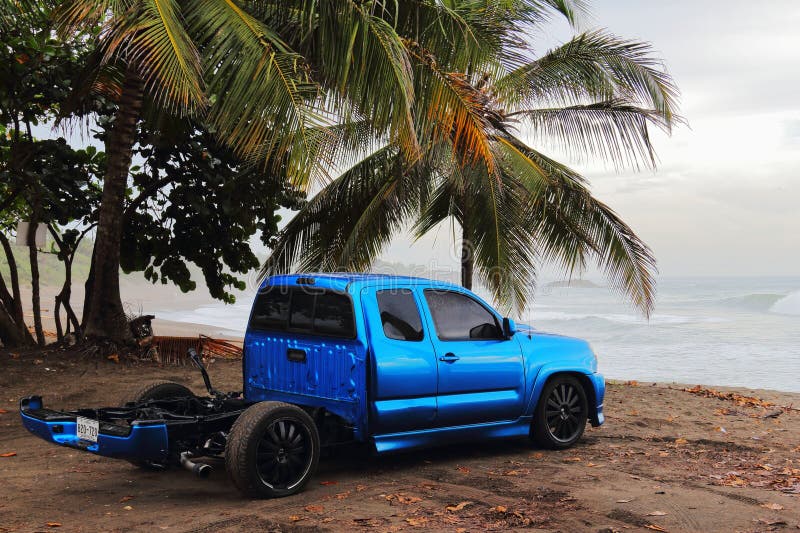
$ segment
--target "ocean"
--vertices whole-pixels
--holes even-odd
[[[800,277],[763,278],[664,278],[659,280],[656,309],[649,320],[642,318],[625,300],[605,287],[560,287],[543,283],[538,287],[533,304],[517,319],[540,330],[584,338],[590,342],[599,359],[600,370],[609,379],[689,383],[711,386],[738,386],[800,392]],[[187,311],[162,310],[155,313],[158,318],[211,325],[215,331],[243,335],[252,300],[244,294],[235,305],[214,304]]]

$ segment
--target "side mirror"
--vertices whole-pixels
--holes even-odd
[[[517,332],[516,323],[511,319],[506,316],[503,320],[503,331],[505,338],[510,339]]]

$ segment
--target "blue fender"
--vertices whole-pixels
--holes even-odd
[[[528,404],[525,411],[526,415],[533,416],[535,409],[545,385],[552,376],[559,374],[571,374],[580,380],[587,392],[588,416],[593,426],[598,426],[604,423],[603,405],[605,392],[605,381],[602,375],[594,371],[590,366],[581,367],[571,364],[558,362],[543,365],[539,370],[536,376]]]

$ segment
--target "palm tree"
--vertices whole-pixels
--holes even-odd
[[[349,167],[321,191],[287,225],[263,269],[263,274],[289,270],[358,270],[367,269],[396,232],[412,223],[417,238],[447,219],[457,222],[462,234],[461,284],[470,288],[476,273],[501,305],[521,310],[529,299],[537,265],[544,261],[556,262],[570,273],[592,260],[604,269],[612,287],[624,293],[647,316],[653,308],[655,260],[650,250],[610,208],[591,195],[585,178],[531,146],[540,143],[566,148],[575,156],[609,161],[618,167],[655,167],[655,157],[650,138],[652,126],[667,131],[681,119],[676,115],[676,88],[647,44],[626,40],[601,31],[582,33],[541,57],[526,60],[527,49],[506,23],[521,13],[512,9],[497,18],[500,26],[488,27],[484,10],[464,8],[451,28],[450,40],[434,27],[419,32],[413,24],[396,24],[414,64],[417,136],[423,149],[420,158],[410,163],[392,141],[365,147]],[[520,138],[520,130],[531,136],[531,144]],[[523,13],[534,25],[542,20]]]
[[[65,0],[56,13],[62,32],[97,31],[97,51],[67,109],[77,110],[94,91],[110,97],[117,106],[106,145],[107,166],[84,316],[86,335],[124,341],[131,340],[119,293],[119,252],[125,194],[136,127],[144,112],[190,115],[203,122],[242,157],[266,168],[278,170],[295,185],[303,186],[335,161],[338,143],[330,140],[333,114],[348,121],[356,117],[375,134],[388,139],[411,159],[419,152],[411,115],[413,88],[410,60],[397,32],[380,15],[384,2],[347,0],[283,1],[275,0]]]

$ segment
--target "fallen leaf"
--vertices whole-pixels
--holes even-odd
[[[8,452],[0,454],[0,457],[12,457],[17,455],[17,453],[15,452]]]
[[[570,457],[572,458],[566,458],[562,460],[565,462],[580,462],[583,460],[579,457]]]
[[[127,505],[123,507],[124,510],[129,511],[133,510],[133,507],[129,505]]]
[[[34,359],[33,364],[35,365],[39,365],[43,364],[44,361],[41,359]]]
[[[457,466],[457,470],[462,473],[464,474],[468,474],[472,471],[467,467],[463,466]]]
[[[447,505],[446,510],[452,512],[456,512],[461,510],[467,506],[473,504],[473,502],[471,501],[463,501],[454,506],[448,506]]]
[[[357,492],[361,492],[365,490],[366,490],[367,487],[364,485],[359,484],[359,485],[356,486],[356,490]]]
[[[10,353],[11,358],[16,360],[19,359],[20,355],[17,353]]]
[[[625,385],[635,387],[639,386],[639,382],[635,380],[625,381]]]
[[[783,510],[785,507],[781,505],[776,503],[766,503],[761,505],[761,508],[762,507],[773,510]]]
[[[765,525],[770,526],[786,525],[787,523],[783,520],[774,520],[758,519],[758,522],[764,523]]]
[[[544,456],[545,455],[541,452],[537,452],[529,455],[531,457],[538,460],[542,459]]]
[[[289,517],[290,521],[295,522],[303,520],[305,518],[298,515],[290,515]]]
[[[309,512],[318,513],[320,513],[324,511],[324,506],[320,505],[315,505],[311,504],[304,507],[305,510]]]
[[[507,511],[507,507],[501,505],[497,505],[499,506],[493,507],[489,510],[496,513],[506,513]]]
[[[133,500],[133,496],[127,495],[125,496],[123,496],[119,501],[119,503],[123,503],[131,500],[132,498]]]
[[[0,409],[0,414],[4,414],[8,413],[8,411],[4,409]]]
[[[336,495],[336,499],[341,500],[347,499],[349,496],[351,492],[349,491],[345,491],[347,492],[337,493]]]
[[[666,529],[660,526],[652,524],[648,524],[644,526],[644,527],[652,530],[666,533],[667,531]]]
[[[119,362],[119,355],[117,354],[112,354],[108,356],[107,355],[107,359],[113,361],[113,362],[118,364]]]
[[[411,518],[406,518],[405,520],[409,525],[417,527],[418,526],[422,526],[426,524],[428,520],[426,517],[409,517]]]
[[[660,511],[653,511],[649,513],[648,512],[646,516],[666,516],[667,514],[666,512]]]
[[[63,525],[59,522],[56,522],[52,521],[50,522],[46,522],[46,526],[49,527],[53,528],[57,527],[61,527]]]
[[[322,481],[321,480],[320,485],[327,486],[336,485],[339,483],[336,481]]]
[[[674,443],[677,446],[684,445],[688,444],[688,440],[684,438],[679,438],[675,440]]]

